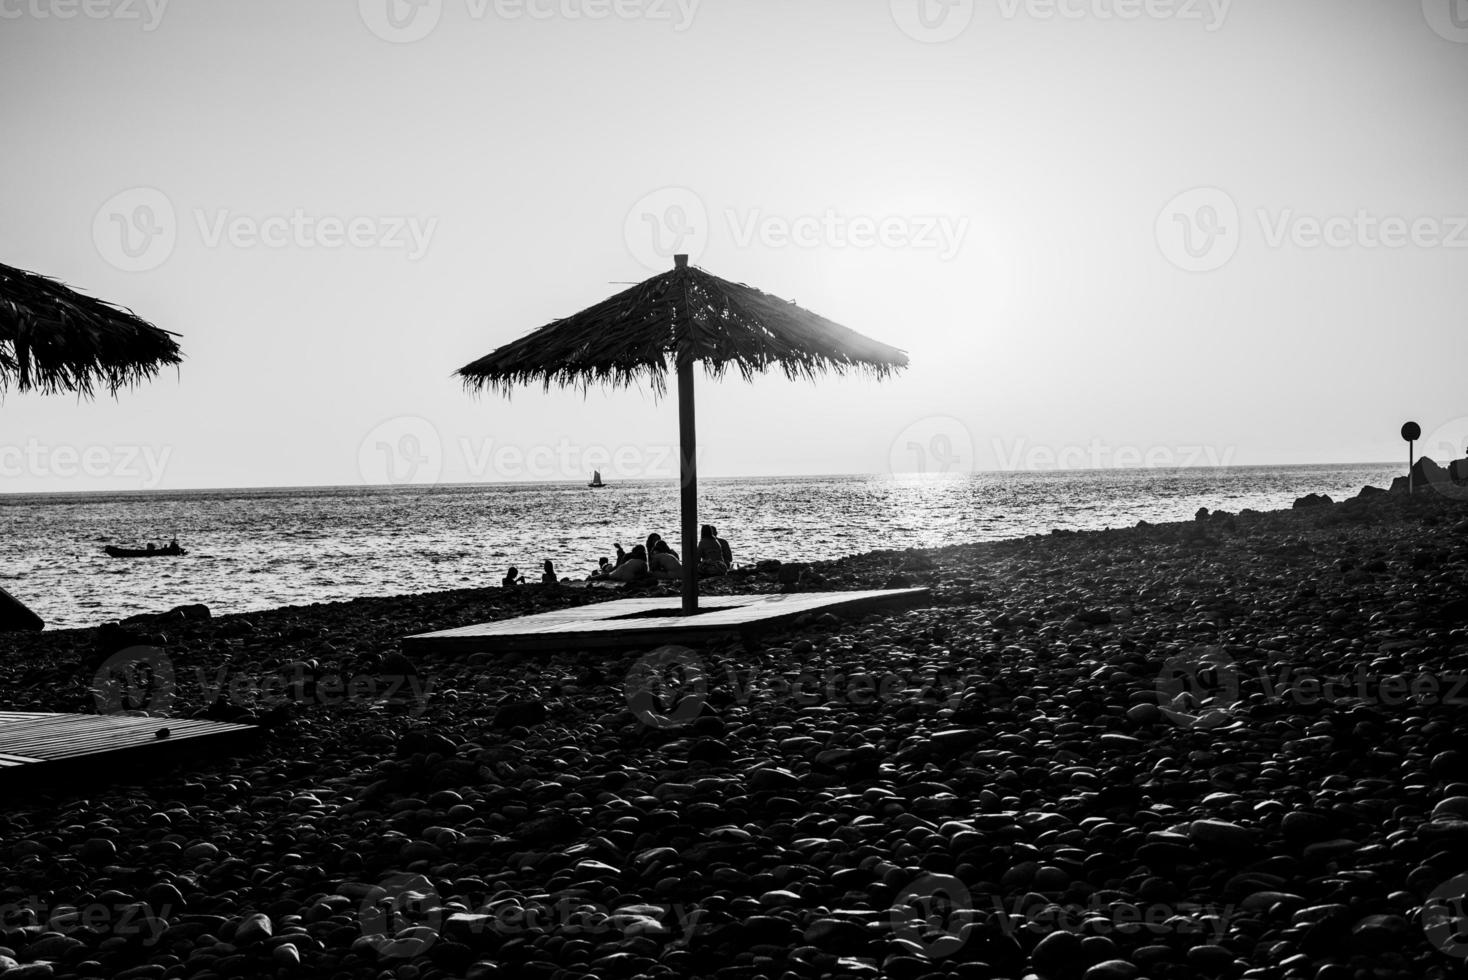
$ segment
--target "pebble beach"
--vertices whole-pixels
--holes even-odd
[[[119,783],[36,788],[0,806],[0,979],[16,977],[667,978],[1035,978],[1039,980],[1444,978],[1463,975],[1468,881],[1468,505],[1439,493],[1371,496],[1271,513],[1200,514],[1198,520],[922,550],[906,549],[720,579],[713,592],[929,587],[913,607],[846,618],[822,613],[765,636],[758,646],[405,659],[401,637],[614,597],[584,588],[473,589],[210,617],[201,608],[125,624],[135,641],[165,651],[174,681],[152,712],[261,723],[259,748],[169,771],[127,772]],[[104,698],[94,629],[0,636],[0,709],[95,712]]]

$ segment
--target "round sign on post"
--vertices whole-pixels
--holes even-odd
[[[1414,490],[1413,470],[1415,466],[1415,441],[1421,437],[1421,426],[1414,421],[1408,421],[1401,427],[1401,434],[1404,440],[1409,443],[1409,465],[1408,480],[1409,496]]]

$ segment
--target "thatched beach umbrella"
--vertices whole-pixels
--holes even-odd
[[[44,393],[73,392],[90,397],[96,384],[114,392],[155,375],[162,366],[180,364],[181,353],[172,333],[156,327],[124,309],[74,291],[56,280],[0,264],[0,394],[13,385],[22,392],[34,389]]]
[[[180,363],[181,355],[173,334],[148,324],[129,311],[76,292],[55,280],[0,263],[0,395],[14,385],[18,391],[71,392],[90,397],[98,382],[112,392],[155,375],[163,365]],[[42,619],[0,588],[0,631],[43,629]]]
[[[880,378],[907,364],[906,354],[793,304],[746,285],[729,282],[687,265],[686,255],[678,255],[673,268],[568,318],[557,320],[469,364],[458,372],[470,389],[500,389],[507,393],[515,384],[539,382],[586,389],[592,382],[626,386],[646,376],[657,396],[666,392],[669,361],[677,372],[680,431],[683,583],[681,608],[687,614],[697,610],[697,510],[694,363],[702,360],[709,375],[720,378],[732,365],[746,380],[775,365],[789,377],[813,379],[819,373],[859,370]]]

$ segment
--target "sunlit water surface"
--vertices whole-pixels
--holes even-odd
[[[72,627],[198,601],[221,613],[368,596],[412,593],[496,584],[511,563],[538,580],[541,560],[551,558],[562,574],[582,578],[619,541],[628,548],[654,530],[675,542],[678,534],[678,491],[669,481],[639,481],[593,490],[577,483],[382,488],[377,487],[0,496],[4,535],[0,582],[55,627]],[[881,549],[1005,539],[1053,529],[1094,529],[1191,518],[1197,509],[1277,509],[1310,492],[1353,496],[1363,484],[1387,485],[1397,468],[1381,465],[1000,473],[944,477],[857,476],[702,480],[700,520],[715,523],[734,548],[736,559],[818,560]],[[105,557],[103,545],[163,541],[175,534],[190,553],[178,559],[127,560]]]

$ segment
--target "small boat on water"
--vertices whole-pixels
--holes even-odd
[[[587,485],[592,488],[602,488],[606,486],[602,480],[599,470],[593,470],[593,480]]]
[[[188,551],[174,544],[160,548],[145,549],[123,548],[109,545],[103,549],[108,556],[115,558],[138,558],[171,557],[186,555]]]

